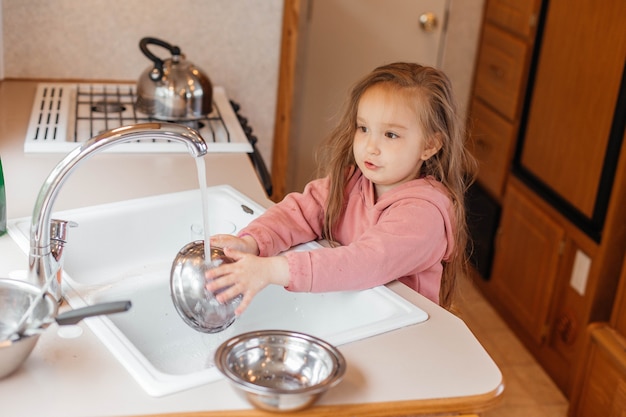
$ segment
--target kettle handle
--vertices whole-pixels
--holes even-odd
[[[154,67],[150,74],[150,78],[154,81],[160,81],[164,75],[163,70],[163,61],[158,57],[149,51],[148,46],[150,44],[158,45],[169,50],[172,55],[176,57],[181,55],[181,51],[178,46],[174,46],[166,42],[156,38],[146,37],[141,39],[139,46],[144,55],[154,63]]]

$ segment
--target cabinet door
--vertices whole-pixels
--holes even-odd
[[[548,320],[549,307],[555,284],[560,254],[560,248],[564,239],[564,230],[555,222],[536,207],[515,186],[509,185],[504,200],[501,224],[497,241],[491,282],[496,296],[500,302],[537,343],[542,344],[547,333],[546,324]]]
[[[418,62],[423,65],[438,66],[445,45],[446,33],[445,16],[450,2],[438,0],[388,0],[384,1],[346,0],[302,0],[305,23],[301,27],[295,78],[293,109],[287,167],[285,182],[287,191],[302,191],[307,182],[314,178],[317,166],[315,155],[323,138],[330,134],[335,123],[335,117],[354,82],[379,65],[396,61]],[[432,31],[425,31],[419,24],[419,17],[426,12],[431,12],[439,22]],[[469,20],[463,23],[470,24]]]
[[[521,159],[522,166],[541,182],[589,218],[593,216],[600,183],[607,154],[607,149],[624,69],[626,54],[626,0],[550,0],[529,112]]]

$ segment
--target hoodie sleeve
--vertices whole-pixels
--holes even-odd
[[[253,221],[239,233],[239,236],[250,235],[255,239],[259,247],[259,256],[273,256],[299,244],[321,239],[325,205],[328,194],[329,182],[327,178],[315,180],[307,184],[303,193],[290,193],[279,203],[271,207],[261,216]]]
[[[419,199],[404,199],[396,202],[384,212],[377,223],[366,230],[359,238],[348,245],[334,248],[323,248],[307,252],[290,252],[286,254],[289,264],[291,279],[287,289],[293,291],[316,292],[365,289],[385,284],[395,279],[411,275],[434,268],[440,270],[442,260],[449,252],[452,238],[447,210],[430,201]]]

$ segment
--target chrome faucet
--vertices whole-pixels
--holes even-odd
[[[49,290],[59,301],[62,295],[60,278],[63,256],[63,247],[65,242],[68,223],[62,220],[51,220],[52,207],[59,191],[66,179],[81,162],[102,151],[115,145],[144,138],[149,139],[165,139],[186,144],[190,154],[196,158],[205,155],[207,151],[207,144],[197,131],[181,125],[170,123],[161,123],[155,122],[120,127],[103,133],[88,140],[78,148],[69,153],[51,172],[40,189],[33,211],[30,233],[29,274],[30,281],[43,288],[50,279]]]

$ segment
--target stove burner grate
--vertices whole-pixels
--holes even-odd
[[[212,113],[199,119],[174,121],[157,119],[135,109],[136,97],[134,85],[77,85],[76,90],[75,118],[72,141],[77,142],[86,140],[85,135],[92,137],[111,129],[131,124],[155,122],[166,123],[177,123],[199,131],[205,140],[215,142],[231,142],[230,133],[221,115],[219,108],[214,101]],[[153,142],[170,142],[169,140],[157,139],[152,139]],[[218,138],[219,131],[222,137]]]

